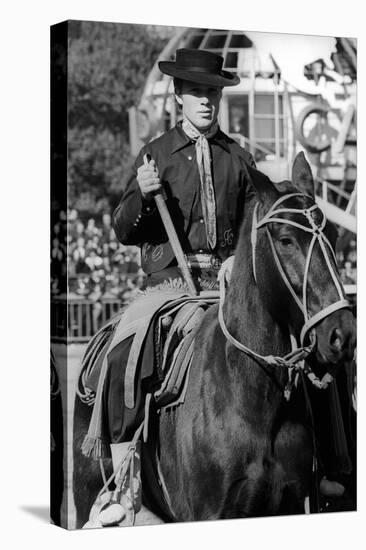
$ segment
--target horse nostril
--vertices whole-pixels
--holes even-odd
[[[338,351],[340,351],[343,349],[344,343],[343,335],[340,329],[339,328],[335,328],[332,332],[330,338],[330,343],[331,347]]]

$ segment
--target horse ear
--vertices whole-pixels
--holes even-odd
[[[267,202],[273,203],[278,197],[278,194],[274,185],[268,177],[264,174],[256,169],[252,167],[248,167],[251,182],[256,194],[258,198],[263,204]]]
[[[296,156],[293,164],[292,175],[292,182],[301,192],[314,198],[315,194],[314,186],[314,182],[312,172],[310,166],[304,154],[301,150]]]

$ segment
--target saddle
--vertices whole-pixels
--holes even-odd
[[[108,323],[94,336],[85,353],[78,382],[77,391],[82,401],[94,407],[88,435],[83,446],[83,452],[87,455],[93,454],[95,458],[109,456],[109,451],[102,441],[97,442],[101,437],[101,396],[108,367],[108,355],[112,349],[126,339],[133,337],[129,353],[125,375],[125,390],[124,401],[127,408],[133,409],[135,405],[135,396],[136,378],[138,371],[142,380],[154,376],[155,390],[152,397],[158,409],[177,406],[184,402],[185,395],[194,347],[194,339],[206,310],[220,299],[217,292],[204,291],[198,296],[190,296],[182,292],[153,290],[139,297],[128,308],[121,312]]]
[[[157,454],[158,442],[149,433],[156,421],[160,411],[179,406],[184,402],[188,384],[194,349],[196,335],[206,311],[209,307],[218,302],[219,296],[217,292],[204,291],[198,296],[190,296],[184,293],[155,291],[142,296],[114,318],[97,333],[89,344],[85,354],[78,383],[78,395],[84,402],[94,406],[88,434],[83,442],[82,451],[87,456],[94,455],[94,458],[102,458],[110,456],[109,445],[103,441],[102,424],[102,401],[103,385],[108,367],[108,355],[113,348],[126,339],[133,337],[125,372],[124,397],[125,406],[131,408],[135,407],[135,390],[138,373],[141,379],[154,375],[154,391],[146,395],[144,421],[140,427],[136,426],[136,435],[141,432],[143,441],[143,464],[142,473],[145,499],[152,509],[159,510],[160,517],[166,521],[172,521],[172,513],[168,495],[160,472]]]

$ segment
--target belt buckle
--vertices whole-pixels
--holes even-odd
[[[194,255],[196,261],[200,269],[209,269],[211,266],[211,257],[209,254],[199,253]]]
[[[214,269],[218,270],[221,266],[221,260],[212,254],[198,253],[196,254],[190,254],[186,255],[187,262],[189,267],[191,268],[210,269]]]

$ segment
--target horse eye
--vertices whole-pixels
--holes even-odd
[[[291,239],[287,237],[283,237],[279,239],[281,240],[280,241],[281,245],[285,247],[289,247],[289,246],[293,245],[293,243]]]

